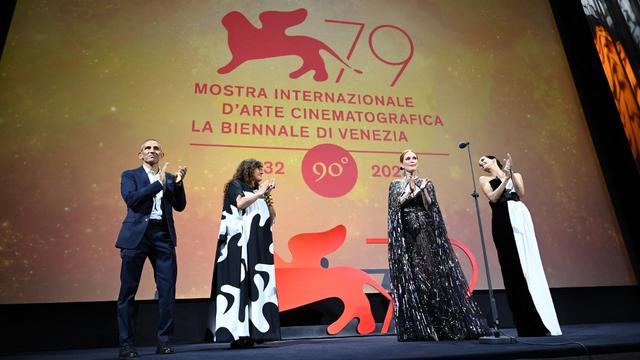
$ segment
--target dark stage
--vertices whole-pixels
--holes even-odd
[[[446,359],[523,359],[546,358],[607,359],[640,359],[640,321],[627,323],[609,323],[574,325],[563,326],[564,336],[537,338],[518,338],[518,343],[505,345],[484,345],[472,340],[466,341],[416,342],[398,343],[395,336],[366,336],[286,340],[260,345],[252,349],[231,350],[227,344],[199,344],[177,345],[177,355],[154,355],[155,347],[142,347],[138,349],[142,359],[247,359],[255,360],[292,359]],[[5,359],[112,359],[117,357],[117,348],[99,348],[95,349],[13,354],[1,358]],[[507,329],[503,331],[507,335],[515,335],[514,329]]]

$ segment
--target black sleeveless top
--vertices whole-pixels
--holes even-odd
[[[501,196],[496,203],[489,202],[492,207],[497,204],[500,204],[505,203],[510,200],[515,201],[520,201],[519,195],[518,195],[516,191],[512,190],[505,189],[502,194]],[[491,184],[493,190],[497,189],[503,181],[498,178],[499,177],[494,177],[494,178],[490,180],[490,186]]]

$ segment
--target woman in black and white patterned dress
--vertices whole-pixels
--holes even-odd
[[[264,173],[262,163],[254,159],[247,159],[240,163],[233,178],[225,185],[223,209],[214,268],[208,326],[208,337],[215,342],[230,342],[232,347],[250,347],[256,342],[280,340],[279,310],[276,289],[274,265],[274,248],[271,227],[276,216],[271,199],[271,193],[275,187],[275,180],[261,181]]]

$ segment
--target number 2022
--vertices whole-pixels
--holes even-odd
[[[396,165],[391,166],[387,165],[372,165],[371,170],[372,168],[372,176],[375,177],[398,177],[401,175],[401,171],[400,166]]]

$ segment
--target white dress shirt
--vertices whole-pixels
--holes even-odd
[[[163,211],[162,213],[161,203],[163,195],[163,191],[161,189],[154,197],[152,210],[150,215],[150,219],[162,220]],[[155,171],[145,163],[143,166],[148,176],[150,183],[152,184],[156,181],[160,181],[159,170]]]

